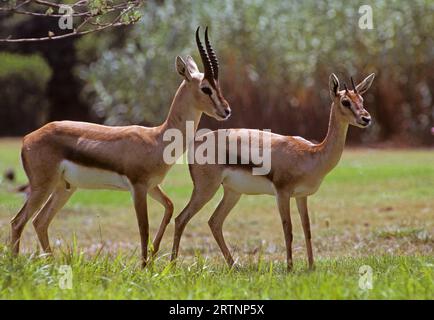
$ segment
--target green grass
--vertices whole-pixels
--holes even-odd
[[[285,249],[279,216],[273,196],[244,196],[229,216],[224,227],[225,238],[239,264],[238,270],[228,270],[206,223],[221,197],[221,192],[195,216],[187,227],[181,243],[180,261],[176,266],[170,265],[168,256],[173,235],[173,221],[166,232],[160,253],[153,265],[143,271],[139,267],[139,239],[135,216],[129,194],[124,192],[96,191],[78,191],[54,220],[49,230],[55,258],[49,259],[40,257],[36,236],[30,222],[23,235],[22,248],[23,254],[17,259],[12,259],[5,246],[9,236],[9,221],[23,204],[23,196],[10,192],[16,185],[0,183],[0,299],[109,299],[133,298],[138,299],[232,299],[432,299],[434,295],[434,150],[390,150],[358,149],[346,150],[338,167],[326,178],[317,194],[309,198],[309,204],[316,269],[310,272],[306,268],[304,240],[295,203],[291,204],[294,233],[294,249],[295,270],[288,274],[285,269]],[[193,187],[186,166],[173,166],[162,187],[174,202],[176,216],[187,203]],[[21,169],[18,140],[2,140],[0,144],[0,172],[11,167],[17,171],[17,184],[26,182],[26,178]],[[59,265],[71,265],[73,273],[73,288],[65,291],[59,288]],[[373,290],[359,289],[359,267],[369,265],[373,271]],[[159,204],[150,199],[149,210],[152,236],[156,231],[164,210]]]
[[[303,263],[297,262],[293,272],[287,273],[283,263],[268,262],[264,260],[231,271],[221,264],[205,260],[198,256],[196,263],[175,266],[159,260],[145,270],[139,269],[136,259],[130,256],[102,257],[88,259],[76,252],[62,255],[53,261],[42,258],[22,257],[16,260],[9,257],[0,260],[0,297],[4,299],[191,299],[311,299],[432,299],[434,290],[434,258],[418,256],[374,256],[359,258],[320,259],[314,271],[307,271]],[[364,265],[372,267],[372,289],[360,289],[359,284],[359,268]],[[73,289],[60,289],[59,284],[62,274],[58,268],[62,265],[71,265]]]
[[[431,241],[431,235],[424,230],[425,229],[417,228],[399,228],[395,229],[392,229],[380,230],[376,233],[378,237],[389,238],[389,239],[394,238],[410,238],[417,239],[421,241]]]

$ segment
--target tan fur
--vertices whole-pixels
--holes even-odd
[[[161,239],[173,213],[173,204],[158,186],[164,178],[171,166],[163,162],[163,151],[168,142],[163,141],[163,135],[166,130],[173,128],[179,129],[185,135],[186,121],[194,121],[195,130],[203,112],[219,120],[230,113],[230,108],[220,91],[213,90],[212,99],[201,91],[202,86],[210,86],[199,71],[192,58],[188,56],[186,64],[179,56],[177,62],[178,72],[184,76],[184,80],[176,92],[166,121],[158,127],[149,128],[138,126],[113,127],[81,122],[63,121],[50,123],[24,137],[22,149],[23,166],[28,177],[31,192],[23,208],[12,220],[12,247],[15,254],[19,253],[19,243],[21,234],[26,223],[39,210],[33,222],[42,247],[47,254],[51,252],[47,231],[50,222],[57,212],[61,209],[78,186],[129,190],[133,196],[141,238],[143,266],[147,259],[147,248],[149,231],[146,198],[148,193],[165,207],[165,214],[153,243],[154,253],[158,251]],[[93,174],[100,179],[91,187],[88,180],[81,185],[85,175]],[[185,146],[189,141],[183,141]]]
[[[177,258],[181,236],[186,225],[191,218],[214,196],[220,185],[224,187],[224,196],[209,222],[214,236],[228,264],[233,265],[234,261],[225,243],[222,232],[222,227],[224,220],[240,198],[241,194],[249,194],[268,193],[276,196],[285,236],[285,240],[287,251],[287,263],[289,270],[292,266],[292,228],[289,211],[289,197],[295,197],[301,218],[306,240],[309,267],[313,267],[313,259],[307,203],[307,197],[315,193],[318,189],[323,179],[338,163],[344,148],[347,131],[349,124],[360,126],[364,123],[365,127],[370,124],[370,114],[363,108],[363,100],[361,96],[353,91],[334,91],[331,84],[331,94],[333,98],[327,135],[321,143],[317,144],[312,143],[300,137],[286,136],[270,133],[262,133],[271,137],[271,170],[267,176],[253,176],[251,172],[252,164],[190,164],[190,172],[195,186],[190,200],[185,208],[175,220],[176,225],[172,255],[172,260]],[[250,136],[255,130],[243,129],[228,129],[241,135]],[[351,103],[351,110],[340,103],[345,99],[349,99]],[[233,183],[237,179],[245,179],[245,188],[241,187],[241,183]],[[366,91],[373,79],[372,74],[367,85]],[[264,179],[268,180],[272,187],[268,187]],[[333,86],[338,88],[337,77]],[[230,179],[231,172],[238,172],[236,177],[234,173]],[[215,130],[209,135],[218,135]],[[257,184],[257,191],[253,190],[255,184]],[[249,139],[240,139],[241,143]],[[363,117],[369,121],[365,123]]]

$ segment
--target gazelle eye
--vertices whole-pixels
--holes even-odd
[[[211,95],[212,93],[211,89],[207,87],[202,87],[201,89],[203,93],[207,95]]]
[[[352,106],[351,105],[350,101],[348,100],[344,100],[341,102],[343,106],[348,107]]]

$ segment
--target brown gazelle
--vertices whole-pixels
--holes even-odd
[[[207,28],[205,32],[206,51],[199,39],[199,27],[196,32],[196,41],[205,72],[201,74],[196,64],[189,55],[185,61],[180,57],[176,57],[176,70],[184,78],[173,99],[168,116],[164,123],[157,127],[128,126],[112,127],[80,122],[64,121],[50,123],[24,137],[22,149],[22,163],[29,180],[31,192],[22,209],[11,221],[12,233],[11,243],[13,252],[18,253],[21,234],[27,221],[37,212],[33,223],[43,250],[47,253],[51,252],[48,236],[48,226],[55,215],[65,204],[77,188],[108,189],[124,190],[132,193],[141,238],[142,264],[146,264],[149,232],[147,206],[147,193],[165,207],[165,213],[153,243],[154,253],[158,250],[161,239],[173,213],[173,204],[159,186],[171,166],[163,161],[163,150],[169,142],[162,138],[166,130],[174,128],[184,133],[187,121],[193,121],[195,131],[203,112],[219,120],[225,120],[230,116],[231,110],[220,89],[218,78],[218,61],[209,41]],[[183,140],[184,149],[189,141]]]
[[[261,135],[262,142],[266,137],[270,143],[259,146],[263,153],[269,152],[271,158],[269,174],[263,175],[253,175],[251,169],[257,165],[251,162],[247,164],[190,164],[190,172],[194,185],[194,189],[189,203],[175,220],[175,230],[172,254],[172,260],[177,257],[182,233],[187,223],[214,195],[222,184],[225,194],[209,221],[210,228],[228,264],[232,266],[234,261],[223,237],[222,228],[225,219],[239,200],[242,194],[268,194],[276,196],[285,238],[288,270],[292,268],[292,227],[290,215],[290,197],[296,198],[297,207],[300,215],[305,237],[309,267],[313,268],[313,256],[311,242],[311,235],[307,204],[307,197],[315,193],[318,189],[323,179],[338,163],[344,148],[348,126],[352,125],[364,128],[368,127],[372,121],[368,112],[364,109],[362,96],[370,87],[374,78],[373,73],[356,86],[351,78],[353,89],[349,90],[345,84],[345,90],[339,90],[339,81],[333,73],[329,80],[329,86],[332,102],[327,135],[321,143],[317,144],[312,143],[300,137],[286,136],[246,129],[231,129],[225,130],[227,136],[233,134],[238,138],[236,151],[242,150],[243,144],[247,144],[247,151],[251,137]],[[222,130],[207,133],[214,136],[212,141],[220,141],[216,137]],[[227,160],[232,150],[225,149]],[[195,142],[195,149],[199,145],[204,142]],[[208,141],[204,135],[201,141]]]

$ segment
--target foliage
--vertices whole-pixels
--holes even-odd
[[[164,2],[149,1],[143,10],[141,22],[134,28],[123,49],[104,52],[100,60],[82,73],[83,78],[90,82],[89,91],[96,93],[95,110],[106,118],[109,124],[139,123],[145,119],[145,123],[156,124],[164,118],[180,78],[174,71],[174,58],[179,54],[191,54],[199,61],[194,41],[194,31],[198,25],[210,25],[211,37],[222,65],[221,80],[225,95],[234,107],[234,114],[226,126],[266,127],[282,133],[310,135],[310,138],[320,139],[324,134],[330,101],[327,90],[328,76],[331,72],[337,73],[342,81],[347,82],[351,74],[359,81],[371,71],[377,74],[373,88],[366,98],[366,104],[376,120],[373,128],[364,132],[363,139],[371,141],[398,136],[410,142],[432,142],[430,131],[433,122],[434,46],[432,35],[434,16],[426,13],[434,10],[432,1],[377,1],[373,3],[374,30],[361,30],[358,26],[360,1],[302,1],[230,0],[207,2],[169,0]],[[205,121],[207,125],[215,126],[212,121]],[[352,138],[359,139],[360,130]]]
[[[5,53],[0,53],[0,86],[1,90],[0,127],[0,134],[9,134],[7,135],[21,134],[24,130],[35,129],[45,121],[44,116],[49,103],[45,97],[45,91],[47,83],[51,76],[51,70],[43,58],[38,55],[25,55]],[[25,113],[26,117],[21,116]]]
[[[13,54],[4,52],[0,52],[0,78],[4,80],[8,79],[10,77],[18,76],[23,79],[27,79],[32,82],[41,87],[38,88],[44,90],[44,87],[51,76],[51,71],[49,67],[46,63],[43,58],[38,55],[25,55]]]
[[[109,28],[125,26],[137,22],[140,17],[140,13],[137,9],[143,4],[143,0],[103,0],[73,1],[69,0],[63,1],[58,0],[46,1],[36,1],[25,0],[17,1],[9,1],[4,5],[0,4],[0,13],[6,18],[0,21],[1,25],[6,19],[6,26],[10,22],[14,23],[20,20],[19,16],[29,18],[37,17],[46,28],[43,33],[43,36],[31,37],[28,35],[16,35],[8,34],[8,28],[0,30],[0,43],[31,43],[47,41],[51,41],[80,36],[96,32],[100,32]],[[67,28],[60,27],[60,22],[64,15],[69,16],[71,25]],[[66,11],[65,5],[69,5]]]

